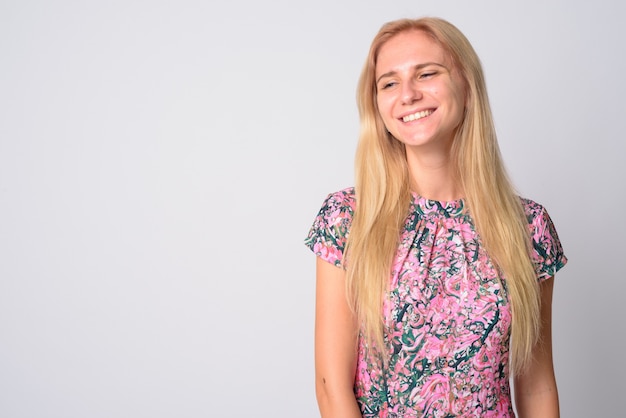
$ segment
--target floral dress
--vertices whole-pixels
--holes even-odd
[[[354,389],[363,417],[514,417],[510,396],[508,363],[511,317],[511,310],[506,290],[498,278],[498,272],[482,246],[471,217],[464,208],[463,200],[444,202],[428,200],[413,193],[413,200],[400,237],[399,246],[393,262],[389,290],[383,305],[385,325],[384,338],[389,361],[385,366],[369,354],[364,339],[359,339],[356,377]],[[354,189],[350,188],[328,195],[304,243],[318,256],[337,266],[342,266],[343,251],[349,231],[355,205]],[[533,249],[532,256],[539,282],[552,277],[567,261],[551,219],[543,207],[533,201],[522,199],[532,239]]]

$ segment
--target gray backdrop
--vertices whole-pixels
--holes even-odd
[[[554,310],[555,363],[564,417],[613,416],[623,410],[624,374],[623,274],[625,179],[624,141],[625,7],[620,1],[356,1],[318,0],[314,2],[271,1],[46,1],[2,0],[0,10],[0,417],[39,417],[315,417],[313,367],[314,258],[301,243],[326,194],[352,184],[352,164],[358,124],[354,98],[357,78],[371,39],[385,20],[432,15],[447,18],[465,31],[483,60],[503,154],[520,193],[545,205],[555,222],[570,262],[557,276]]]

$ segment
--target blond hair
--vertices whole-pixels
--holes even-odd
[[[347,280],[346,284],[350,302],[357,316],[368,344],[373,347],[384,347],[384,328],[382,310],[382,302],[388,288],[392,260],[397,250],[400,231],[407,215],[411,199],[408,169],[404,145],[390,135],[387,131],[377,109],[375,77],[376,60],[381,46],[399,33],[414,30],[427,34],[443,48],[464,80],[467,93],[465,115],[453,141],[451,156],[457,171],[456,175],[465,195],[464,199],[473,219],[482,243],[504,278],[512,309],[511,344],[511,368],[514,373],[520,373],[531,359],[533,347],[537,341],[540,325],[539,287],[530,255],[530,242],[527,223],[521,203],[505,171],[498,145],[480,60],[468,40],[455,26],[444,20],[436,18],[423,18],[418,20],[404,19],[385,24],[374,38],[358,84],[358,104],[360,116],[360,133],[355,162],[356,209],[346,249]]]

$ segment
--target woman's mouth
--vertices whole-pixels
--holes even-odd
[[[430,109],[429,110],[425,110],[421,111],[401,117],[403,122],[408,122],[420,119],[425,117],[428,116],[434,112],[434,110]]]

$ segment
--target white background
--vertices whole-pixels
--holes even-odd
[[[356,1],[318,0],[314,2],[280,1],[60,1],[4,0],[0,2],[0,416],[4,418],[43,417],[268,417],[303,418],[317,416],[313,383],[314,256],[301,244],[326,194],[352,184],[352,166],[358,123],[354,97],[357,78],[372,37],[384,22],[401,17],[441,16],[456,24],[469,38],[483,61],[503,154],[520,193],[545,205],[553,218],[570,262],[557,276],[554,306],[554,350],[563,417],[616,416],[623,408],[625,388],[624,332],[625,140],[625,6],[620,1]]]

